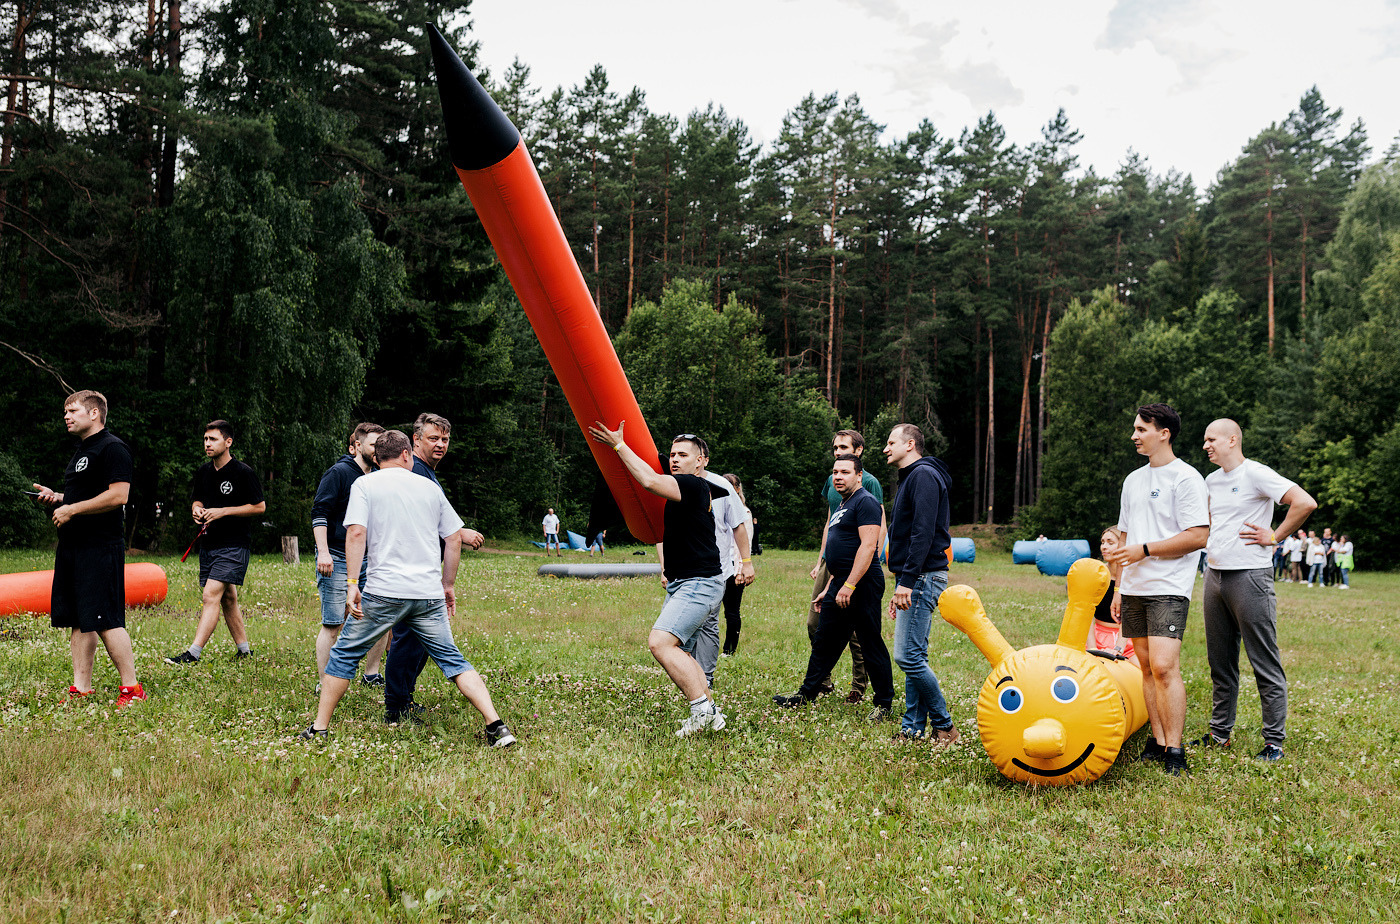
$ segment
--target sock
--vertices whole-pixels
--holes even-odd
[[[689,702],[690,708],[692,714],[706,714],[714,711],[714,706],[709,698],[705,696]]]
[[[499,719],[487,725],[485,729],[489,732],[493,732],[505,726],[503,720]]]
[[[188,648],[189,653],[198,659],[202,654],[203,646],[192,644]]]
[[[251,652],[250,643],[244,642],[246,643],[238,643],[237,648],[238,652],[246,654]]]

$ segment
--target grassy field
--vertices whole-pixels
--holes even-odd
[[[1025,789],[998,776],[976,740],[975,695],[989,667],[966,638],[937,620],[930,652],[965,739],[946,753],[889,741],[894,726],[866,724],[867,709],[826,700],[807,710],[777,711],[769,696],[796,687],[808,653],[802,615],[811,553],[770,552],[758,558],[759,582],[747,592],[740,655],[722,661],[715,684],[731,724],[717,736],[675,739],[685,705],[644,648],[661,593],[653,580],[571,581],[536,577],[542,558],[514,553],[464,555],[456,633],[522,744],[506,753],[482,748],[480,719],[430,665],[418,695],[429,707],[427,728],[385,727],[380,695],[355,686],[337,714],[332,743],[313,747],[290,740],[312,717],[317,609],[311,566],[255,558],[243,599],[256,658],[236,663],[224,628],[195,667],[176,668],[160,660],[189,642],[197,598],[195,564],[160,558],[172,581],[167,603],[130,616],[140,676],[152,698],[120,714],[110,710],[117,678],[101,652],[96,681],[103,704],[60,706],[70,678],[65,636],[30,617],[0,620],[0,921],[927,921],[1162,922],[1395,920],[1400,842],[1399,575],[1358,573],[1349,592],[1280,585],[1280,633],[1292,691],[1286,762],[1265,766],[1248,759],[1259,747],[1259,703],[1246,667],[1235,754],[1193,754],[1189,780],[1121,762],[1095,785],[1068,790]],[[977,586],[993,619],[1014,646],[1053,642],[1063,606],[1063,583],[984,551],[975,565],[957,565],[952,580]],[[1189,735],[1202,731],[1210,699],[1197,590],[1185,651]],[[51,567],[49,553],[0,553],[0,572]]]

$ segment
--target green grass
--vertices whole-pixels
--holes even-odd
[[[1349,593],[1280,584],[1280,636],[1292,687],[1287,761],[1264,767],[1248,759],[1259,746],[1259,705],[1247,667],[1234,754],[1193,754],[1193,777],[1173,781],[1154,769],[1120,764],[1093,786],[1034,790],[1001,779],[976,741],[975,696],[989,666],[963,635],[937,621],[930,654],[966,738],[948,753],[889,743],[892,726],[865,723],[867,709],[825,700],[809,710],[776,711],[768,697],[797,686],[808,650],[802,615],[811,553],[767,552],[747,596],[740,656],[722,661],[716,683],[731,726],[715,737],[675,739],[685,705],[644,648],[661,593],[653,580],[571,581],[536,577],[541,557],[507,554],[464,555],[456,633],[522,743],[504,754],[482,748],[480,719],[429,665],[419,695],[430,708],[428,729],[386,728],[379,695],[355,687],[337,713],[332,744],[308,747],[288,739],[312,717],[317,606],[310,561],[291,567],[272,557],[255,559],[243,598],[256,658],[236,664],[222,627],[199,666],[178,669],[160,660],[189,642],[197,598],[195,564],[160,558],[172,578],[168,603],[130,616],[140,675],[152,698],[121,714],[109,710],[117,679],[100,651],[96,682],[104,703],[68,708],[57,702],[70,680],[65,636],[30,617],[0,621],[0,919],[8,921],[1020,921],[1071,922],[1362,921],[1395,919],[1400,822],[1400,722],[1396,716],[1400,575],[1357,573]],[[977,587],[994,621],[1016,647],[1053,641],[1063,606],[1063,583],[986,551],[952,577]],[[1189,734],[1202,730],[1210,701],[1197,591],[1185,652]],[[49,553],[4,552],[0,572],[50,567]]]

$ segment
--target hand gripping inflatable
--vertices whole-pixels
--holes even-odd
[[[964,584],[947,589],[938,602],[943,618],[968,636],[993,666],[978,698],[978,728],[985,750],[1000,772],[1014,781],[1061,786],[1094,781],[1110,768],[1126,740],[1144,724],[1147,717],[1140,669],[1128,661],[1086,653],[1084,643],[1095,608],[1111,580],[1103,562],[1087,559],[1076,562],[1069,570],[1067,604],[1057,643],[1014,651],[986,615],[976,591]]]
[[[51,598],[54,572],[50,570],[0,575],[0,616],[26,612],[48,615],[51,609]],[[135,563],[125,565],[124,574],[126,607],[135,607],[157,605],[165,600],[168,590],[167,576],[161,567],[153,563]]]
[[[614,450],[588,438],[587,427],[597,419],[612,427],[625,420],[625,441],[643,460],[658,460],[658,454],[639,407],[518,130],[487,93],[434,26],[428,27],[451,159],[553,369],[583,434],[634,538],[649,545],[662,540],[664,500],[641,489],[628,474]]]

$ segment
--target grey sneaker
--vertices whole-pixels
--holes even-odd
[[[296,736],[298,740],[310,742],[315,741],[329,741],[330,733],[329,729],[316,729],[314,723]]]
[[[486,742],[489,747],[496,748],[506,748],[515,744],[517,739],[503,722],[493,731],[489,726],[486,730]]]
[[[1284,758],[1284,753],[1281,746],[1273,744],[1266,744],[1262,750],[1253,759],[1264,762],[1275,762],[1280,761]]]
[[[703,713],[693,713],[682,723],[681,727],[675,734],[679,737],[686,737],[703,730],[720,731],[726,726],[726,716],[715,706],[712,711]]]

